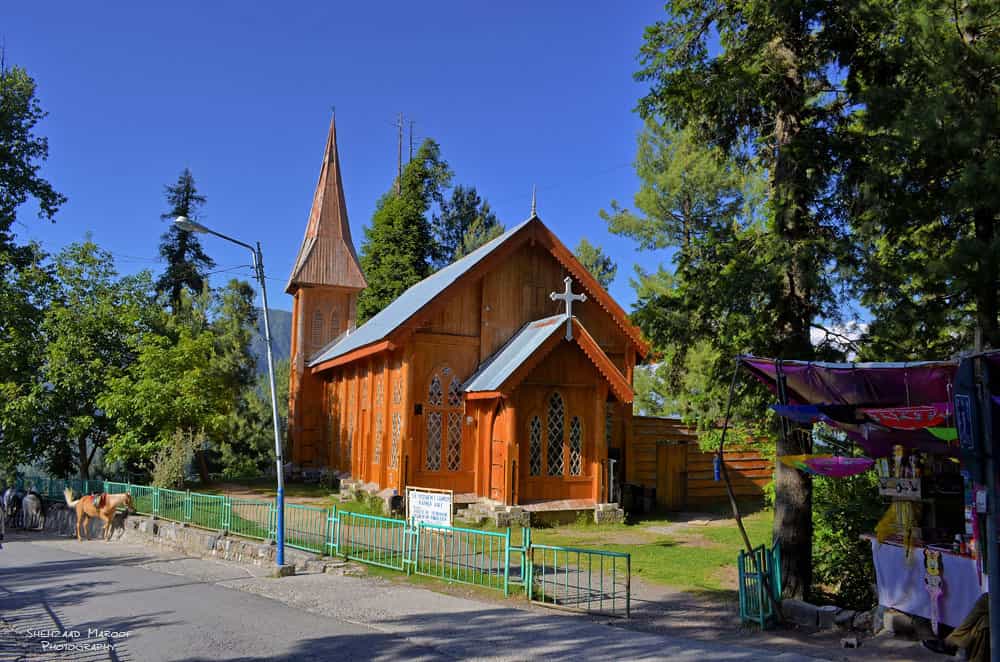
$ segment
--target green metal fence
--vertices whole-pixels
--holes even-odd
[[[415,532],[404,520],[349,512],[337,512],[334,518],[331,532],[332,542],[335,552],[349,559],[409,573],[412,564],[411,557],[412,550],[416,549]]]
[[[526,569],[528,574],[525,580],[528,590],[529,600],[544,605],[608,615],[630,617],[630,589],[631,559],[628,553],[537,544],[531,544],[528,551],[530,560]]]
[[[768,627],[776,617],[775,604],[780,601],[782,592],[780,562],[780,546],[776,545],[771,550],[762,545],[753,549],[751,555],[741,550],[738,556],[738,567],[739,609],[741,621],[756,623],[763,629]],[[767,588],[771,589],[773,600],[768,595]]]
[[[286,504],[284,521],[285,529],[285,543],[289,546],[306,551],[324,554],[328,537],[328,509],[305,505],[293,504]]]
[[[520,544],[516,544],[510,528],[500,532],[408,522],[404,520],[298,504],[285,504],[285,541],[288,546],[306,551],[336,556],[386,568],[510,593],[512,585],[521,584],[530,599],[541,604],[628,616],[630,600],[630,559],[629,554],[532,544],[530,528],[520,528]],[[197,493],[108,481],[61,480],[31,475],[19,479],[18,486],[32,488],[47,497],[60,501],[67,486],[78,496],[93,492],[130,493],[139,513],[260,540],[275,540],[277,515],[275,502]]]
[[[428,524],[419,524],[415,527],[417,539],[414,572],[448,581],[476,585],[504,591],[505,596],[509,594],[511,544],[511,532],[509,528],[503,533]]]

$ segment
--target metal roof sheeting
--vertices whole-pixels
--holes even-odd
[[[558,315],[530,322],[522,327],[506,344],[484,363],[467,381],[463,388],[465,392],[497,391],[519,366],[529,359],[540,346],[555,333],[565,333],[565,315]]]
[[[382,340],[433,299],[456,280],[475,266],[497,248],[509,240],[534,219],[532,218],[521,223],[467,255],[412,286],[380,312],[366,322],[354,332],[340,338],[318,352],[309,362],[310,367],[336,358],[375,342]]]

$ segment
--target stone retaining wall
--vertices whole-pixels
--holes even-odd
[[[173,550],[204,557],[219,558],[260,567],[275,568],[276,545],[269,541],[255,541],[148,516],[136,514],[128,515],[119,511],[113,520],[111,541],[117,541],[159,545]],[[54,503],[47,508],[44,530],[61,535],[76,536],[76,513],[63,503]],[[299,570],[322,570],[326,564],[317,555],[286,547],[285,552],[285,565],[293,565]],[[91,539],[100,540],[103,524],[102,520],[90,518],[87,524],[87,534]]]

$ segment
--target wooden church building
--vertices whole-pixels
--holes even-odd
[[[334,127],[332,122],[305,235],[286,289],[294,297],[289,423],[292,461],[303,466],[330,467],[359,480],[402,492],[406,486],[443,488],[513,504],[565,499],[609,501],[609,458],[617,460],[617,473],[628,460],[632,421],[632,380],[636,362],[648,353],[648,345],[620,307],[535,214],[497,238],[413,286],[364,324],[356,324],[356,298],[367,285],[350,235]]]

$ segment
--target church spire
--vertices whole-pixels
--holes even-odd
[[[318,183],[316,188],[304,238],[285,290],[291,295],[301,286],[330,286],[358,291],[365,288],[367,284],[362,273],[350,232],[341,176],[336,136],[335,117],[332,117]]]

